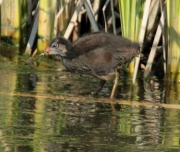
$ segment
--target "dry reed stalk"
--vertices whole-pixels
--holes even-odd
[[[112,18],[113,32],[115,36],[117,34],[116,29],[116,23],[115,19],[114,6],[114,0],[111,0],[111,8]]]
[[[26,47],[25,54],[29,54],[29,56],[32,52],[32,49],[34,44],[37,32],[38,27],[38,23],[39,9],[39,4],[38,2],[37,7],[35,13],[35,17],[34,22],[30,36]]]
[[[146,28],[149,14],[149,11],[151,0],[146,0],[145,6],[144,8],[144,12],[142,22],[140,34],[139,40],[140,48],[140,52],[141,54],[142,50],[142,47],[144,40]],[[136,57],[135,69],[134,70],[133,77],[132,81],[134,86],[136,79],[138,70],[140,59],[140,53],[139,55]]]
[[[71,34],[74,27],[75,22],[76,23],[78,16],[79,11],[80,13],[81,8],[84,3],[85,0],[79,0],[76,5],[76,8],[70,21],[66,30],[64,34],[64,38],[68,39],[70,37],[70,33]]]
[[[59,18],[62,14],[65,9],[65,8],[69,3],[71,1],[68,0],[61,8],[58,13],[57,13],[55,17],[54,30],[54,35],[57,36],[58,36],[58,22]]]
[[[166,7],[163,1],[164,0],[161,0],[160,7],[161,5],[161,14],[163,15],[162,18],[163,16],[162,23],[162,42],[163,56],[163,64],[164,72],[166,75],[167,71],[167,67],[166,54],[166,40],[165,25],[165,18],[166,12],[163,11],[163,8]]]
[[[161,37],[163,29],[162,25],[164,24],[161,24],[165,21],[163,21],[164,17],[164,13],[161,14],[160,22],[159,22],[157,30],[155,36],[151,50],[149,56],[146,66],[144,73],[144,77],[147,77],[151,71],[152,67],[152,66],[156,52],[157,46],[158,48],[159,41]],[[163,13],[164,12],[166,11],[164,7]]]
[[[180,105],[178,104],[169,104],[159,103],[155,103],[144,101],[139,102],[137,101],[132,101],[120,100],[114,99],[112,100],[108,98],[92,98],[90,99],[86,97],[69,97],[58,95],[48,95],[46,96],[33,94],[19,93],[13,93],[15,92],[10,93],[4,92],[0,92],[0,94],[5,94],[11,96],[28,97],[32,97],[38,99],[48,99],[68,101],[78,102],[93,103],[100,103],[115,104],[124,105],[135,106],[150,107],[155,108],[159,108],[174,109],[180,109]]]
[[[96,23],[98,20],[99,16],[99,12],[100,10],[99,9],[102,1],[100,0],[94,0],[93,9],[94,15],[93,13]]]
[[[105,12],[106,9],[108,4],[109,4],[110,0],[106,0],[106,1],[102,9],[104,20],[104,22],[105,26],[104,24],[105,28],[105,32],[108,32],[107,29],[108,26],[107,23]]]
[[[91,4],[86,1],[84,1],[84,3],[87,13],[88,16],[93,30],[95,32],[99,31],[99,29],[96,22],[92,11],[92,7]]]

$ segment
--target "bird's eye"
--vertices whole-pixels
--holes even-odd
[[[58,44],[56,42],[52,44],[52,47],[57,48],[58,46]]]

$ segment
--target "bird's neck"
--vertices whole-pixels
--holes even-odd
[[[69,45],[65,45],[67,46],[66,49],[67,49],[66,56],[62,57],[67,60],[72,60],[73,58],[77,58],[78,56],[78,54],[76,48],[71,44],[67,44]]]
[[[72,59],[63,57],[62,60],[63,64],[68,71],[70,72],[74,72],[74,68],[75,64]]]

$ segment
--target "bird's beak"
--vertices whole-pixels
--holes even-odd
[[[48,46],[45,51],[46,54],[49,54],[50,50],[50,47]]]
[[[45,51],[40,54],[41,56],[48,55],[50,51],[50,47],[48,46]]]

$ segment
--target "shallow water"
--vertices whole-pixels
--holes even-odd
[[[122,74],[120,80],[117,91],[115,95],[115,101],[108,100],[111,91],[113,80],[107,83],[95,99],[90,95],[98,84],[99,80],[89,77],[84,77],[74,74],[68,73],[61,64],[60,62],[55,62],[50,59],[38,57],[34,59],[29,59],[26,57],[16,56],[11,58],[7,58],[2,55],[0,57],[0,142],[0,151],[33,152],[47,152],[74,151],[83,152],[150,152],[154,151],[161,152],[180,152],[180,99],[179,95],[180,85],[171,84],[159,79],[155,79],[149,83],[145,83],[139,74],[137,82],[133,90],[131,88],[131,79],[127,79],[127,74]]]

